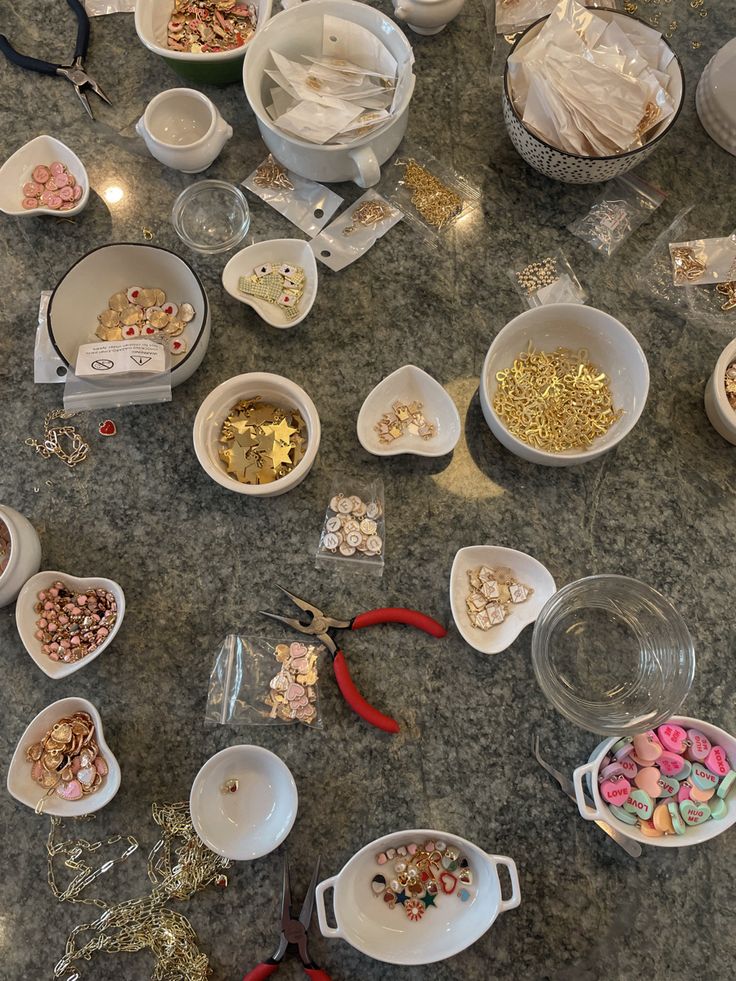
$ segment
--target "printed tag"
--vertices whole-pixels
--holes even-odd
[[[109,343],[100,342],[81,345],[78,351],[75,372],[76,377],[103,377],[120,374],[142,373],[146,374],[159,373],[167,370],[165,349],[157,342],[146,340],[132,340]]]

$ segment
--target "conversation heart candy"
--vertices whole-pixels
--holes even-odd
[[[619,761],[629,756],[633,750],[633,741],[629,738],[623,738],[614,744],[611,748],[611,752],[614,758]]]
[[[684,752],[687,746],[688,739],[686,730],[680,726],[672,723],[667,723],[657,728],[657,735],[661,744],[665,750],[676,754],[680,754]]]
[[[694,763],[690,778],[691,783],[696,787],[703,790],[707,789],[716,788],[719,780],[718,776],[710,771],[706,766],[700,763]]]
[[[684,801],[679,804],[681,815],[686,824],[691,827],[700,825],[710,818],[710,809],[707,803],[699,803],[692,801]]]
[[[631,756],[620,759],[619,764],[622,768],[624,775],[631,781],[636,775],[638,768]]]
[[[704,763],[710,771],[720,777],[724,777],[731,769],[726,753],[725,749],[717,745],[713,745]]]
[[[658,796],[665,797],[675,796],[679,790],[680,786],[679,781],[672,777],[669,777],[660,772],[659,781],[660,792]]]
[[[678,805],[673,802],[667,803],[667,808],[670,816],[675,834],[680,835],[684,835],[686,832],[686,826],[682,820]]]
[[[673,822],[667,804],[661,803],[655,808],[652,820],[656,828],[665,834],[674,834]]]
[[[736,771],[732,770],[723,778],[717,789],[717,796],[722,799],[726,798],[736,781]]]
[[[716,798],[714,803],[710,804],[711,816],[713,819],[720,820],[726,816],[728,812],[728,806],[725,800],[718,798]]]
[[[638,823],[638,819],[636,815],[627,811],[623,807],[611,806],[609,809],[612,814],[619,820],[629,825],[635,825]]]
[[[682,769],[678,773],[672,774],[674,778],[681,782],[689,778],[691,774],[692,770],[692,764],[688,759],[683,759]]]
[[[659,829],[650,818],[650,820],[644,820],[639,822],[639,829],[644,836],[648,837],[661,837],[665,833]]]
[[[715,788],[704,790],[696,786],[690,786],[690,799],[691,799],[697,802],[708,802],[715,794]]]
[[[640,769],[635,778],[634,782],[637,787],[645,792],[652,798],[660,796],[662,791],[659,783],[661,775],[659,770],[652,766]]]
[[[704,762],[711,749],[711,744],[709,739],[701,732],[695,729],[690,729],[687,733],[687,737],[690,744],[686,751],[687,758],[692,762]]]
[[[623,766],[617,762],[613,762],[604,767],[602,765],[599,771],[599,780],[602,781],[618,776],[626,776],[625,771]]]
[[[662,746],[657,738],[655,732],[651,731],[635,736],[633,744],[635,757],[643,762],[645,766],[659,758],[663,750]]]
[[[607,803],[617,805],[623,805],[627,800],[631,791],[631,786],[628,780],[624,777],[605,779],[600,786],[600,792],[602,797]]]
[[[692,787],[689,783],[682,783],[679,788],[677,795],[677,799],[678,803],[691,799],[691,795]]]
[[[686,762],[682,756],[670,751],[664,751],[656,761],[656,765],[661,771],[665,775],[678,778],[677,774],[682,771]]]
[[[647,820],[651,817],[654,808],[652,798],[644,791],[637,788],[631,792],[626,802],[622,805],[625,810],[638,815],[641,820]]]

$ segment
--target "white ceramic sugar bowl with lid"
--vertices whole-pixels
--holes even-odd
[[[414,33],[427,36],[439,33],[458,15],[464,6],[465,0],[393,0],[395,17],[405,23]]]
[[[152,99],[136,125],[136,131],[143,139],[151,155],[168,167],[187,173],[198,173],[208,168],[221,152],[225,144],[233,135],[232,129],[209,98],[193,89],[177,88],[161,92]]]

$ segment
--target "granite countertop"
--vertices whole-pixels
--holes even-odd
[[[133,832],[146,852],[156,838],[151,803],[187,799],[193,778],[210,754],[242,740],[277,751],[295,775],[301,803],[289,847],[297,892],[303,892],[318,851],[325,875],[334,874],[362,845],[391,830],[425,826],[454,832],[518,862],[523,901],[474,946],[447,962],[423,968],[388,967],[312,930],[312,955],[335,979],[612,981],[623,977],[722,980],[734,974],[733,833],[684,851],[649,849],[634,862],[587,822],[529,757],[531,734],[568,771],[585,759],[597,740],[556,715],[534,682],[528,628],[504,654],[486,658],[465,645],[453,625],[441,642],[397,625],[351,634],[347,648],[358,687],[403,724],[395,738],[370,730],[348,710],[328,673],[320,687],[325,728],[205,728],[203,718],[210,667],[219,642],[229,630],[273,636],[256,611],[278,608],[275,579],[340,616],[383,605],[414,605],[451,625],[447,579],[458,548],[487,541],[529,551],[549,567],[558,584],[603,571],[636,576],[666,593],[688,619],[699,661],[686,711],[736,732],[736,699],[732,682],[734,566],[727,558],[736,527],[732,449],[711,428],[702,409],[705,380],[734,330],[699,321],[651,297],[632,277],[659,232],[689,203],[713,236],[731,231],[736,160],[707,138],[694,112],[694,88],[706,62],[733,30],[736,1],[720,0],[703,19],[683,0],[665,8],[679,22],[671,40],[685,64],[686,104],[673,132],[639,170],[667,192],[667,201],[610,261],[565,231],[598,191],[554,183],[528,168],[512,148],[502,122],[498,58],[489,74],[492,47],[482,6],[471,0],[453,25],[435,38],[409,36],[416,53],[417,83],[409,134],[482,187],[484,211],[434,254],[402,223],[357,263],[337,275],[320,267],[320,288],[312,314],[292,332],[273,331],[219,285],[226,256],[202,257],[180,246],[168,218],[174,197],[194,180],[151,159],[132,128],[150,99],[179,78],[137,42],[131,14],[95,18],[88,68],[111,97],[112,108],[92,98],[96,121],[90,121],[67,83],[22,72],[0,59],[2,157],[44,131],[64,140],[83,158],[94,190],[88,207],[74,222],[2,218],[1,446],[3,455],[0,499],[28,516],[40,533],[44,568],[113,577],[125,587],[128,609],[115,643],[95,663],[62,682],[47,679],[33,664],[17,638],[13,605],[0,612],[5,698],[0,726],[0,756],[5,770],[27,721],[54,699],[78,693],[97,704],[124,775],[119,795],[82,831],[90,837]],[[45,413],[61,405],[62,387],[33,384],[33,348],[39,298],[86,250],[114,241],[141,241],[146,227],[155,243],[181,252],[203,279],[212,307],[212,337],[204,363],[167,404],[87,414],[76,423],[92,444],[88,460],[74,470],[35,455],[23,440],[41,434]],[[596,305],[627,323],[645,350],[651,369],[650,399],[636,428],[616,450],[579,469],[539,469],[509,454],[494,440],[481,416],[477,386],[485,352],[499,329],[522,309],[506,273],[515,260],[540,258],[561,247]],[[197,464],[191,440],[192,419],[204,396],[227,377],[253,369],[284,373],[309,391],[322,417],[322,442],[314,470],[295,491],[269,501],[238,496],[214,484]],[[50,977],[72,926],[94,917],[94,908],[56,904],[46,884],[46,821],[2,793],[0,807],[5,865],[0,883],[0,978]],[[456,400],[465,430],[452,457],[377,459],[361,449],[354,430],[358,410],[369,389],[401,363],[415,363],[434,375]],[[190,917],[218,981],[233,981],[274,948],[281,862],[273,855],[233,867],[227,890],[209,889],[179,907]],[[314,553],[334,473],[384,479],[388,550],[383,580],[314,570]],[[19,47],[63,60],[73,48],[74,22],[62,0],[4,5],[0,25]],[[207,175],[239,183],[266,155],[240,85],[206,90],[236,133]],[[100,955],[78,968],[82,979],[139,981],[151,975],[148,953]],[[144,860],[139,854],[98,884],[97,894],[124,898],[148,891]],[[253,237],[266,238],[300,234],[269,207],[251,197]],[[115,419],[119,435],[103,441],[96,431],[105,414]],[[338,189],[351,203],[362,191],[345,184]],[[298,964],[287,964],[282,976],[299,977]]]

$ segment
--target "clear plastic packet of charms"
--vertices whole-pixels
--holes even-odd
[[[403,217],[402,211],[373,190],[369,190],[333,222],[320,232],[309,244],[317,259],[334,271],[342,270],[362,256]]]
[[[736,282],[736,234],[728,236],[669,243],[669,251],[672,264],[673,284],[678,287],[687,286],[699,286],[730,283]]]
[[[346,476],[335,476],[332,481],[329,501],[316,554],[315,567],[336,570],[342,569],[366,572],[378,576],[383,575],[385,547],[384,488],[380,479],[369,482],[362,482]]]
[[[575,303],[584,304],[587,299],[587,294],[581,285],[568,261],[562,253],[558,251],[539,259],[528,262],[517,260],[512,268],[507,269],[507,274],[519,295],[529,308],[555,303]]]
[[[472,184],[451,167],[442,163],[420,146],[404,143],[392,161],[381,184],[389,201],[400,208],[411,227],[420,234],[427,244],[435,246],[457,222],[479,207],[481,198],[480,189]]]
[[[649,251],[637,268],[635,274],[638,283],[655,298],[674,307],[687,310],[694,319],[711,325],[731,328],[736,325],[736,277],[731,281],[716,283],[712,281],[703,285],[674,285],[673,258],[670,247],[685,246],[689,243],[706,240],[707,233],[722,230],[707,226],[695,210],[694,206],[690,205],[677,214],[673,221],[657,238]],[[720,238],[734,239],[736,231],[732,230]],[[695,252],[696,262],[699,255]]]
[[[300,723],[316,728],[323,728],[319,705],[318,683],[325,647],[319,643],[289,639],[278,640],[230,634],[225,637],[216,653],[210,678],[204,722],[214,725],[285,725]]]
[[[344,199],[321,184],[301,177],[283,167],[270,153],[265,159],[241,184],[275,209],[300,230],[312,237],[318,234],[342,204]]]
[[[596,251],[606,256],[614,254],[632,233],[647,221],[665,199],[665,193],[633,174],[627,174],[613,179],[606,184],[603,192],[591,206],[588,212],[567,227],[570,232],[588,244]]]

